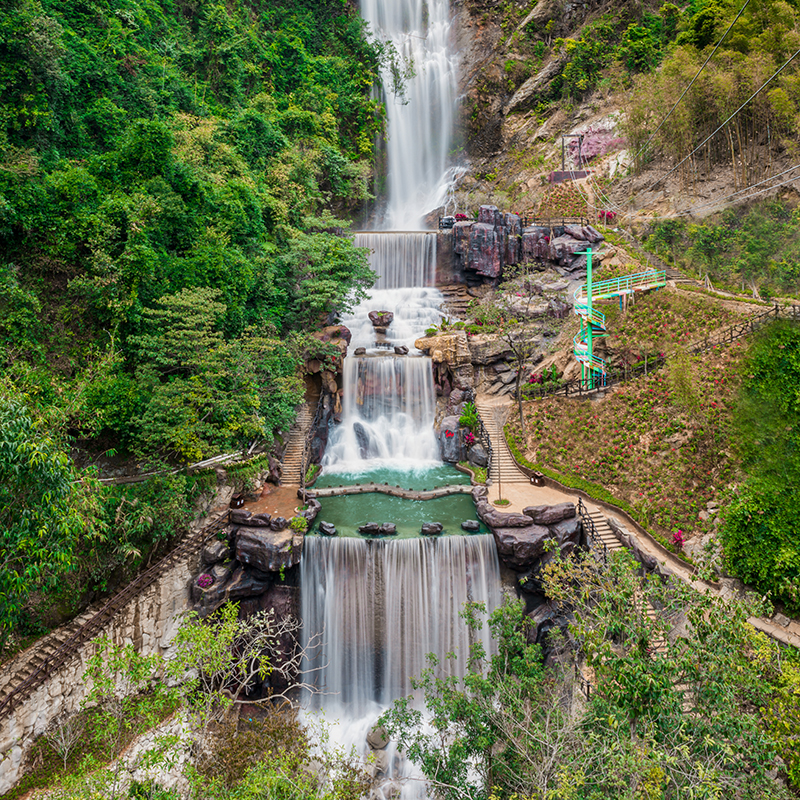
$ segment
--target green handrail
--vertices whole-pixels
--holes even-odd
[[[593,297],[612,296],[631,292],[638,288],[666,284],[666,270],[649,270],[644,272],[623,276],[593,283],[592,292]],[[574,296],[577,305],[580,301],[588,299],[585,293],[586,289],[586,283],[575,289]]]

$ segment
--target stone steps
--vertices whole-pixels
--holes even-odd
[[[599,510],[589,511],[589,516],[593,521],[598,539],[604,544],[607,551],[610,552],[624,548],[622,544],[614,534],[603,513]]]
[[[505,483],[530,483],[530,478],[519,470],[506,444],[503,432],[495,420],[494,407],[485,403],[478,401],[476,405],[479,414],[489,435],[493,450],[493,457],[489,475],[492,481],[496,483],[500,478]]]
[[[302,484],[303,455],[306,439],[314,416],[314,412],[309,404],[305,403],[299,407],[297,417],[290,433],[290,438],[286,448],[282,462],[281,480],[283,484]]]

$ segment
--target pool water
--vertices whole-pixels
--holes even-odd
[[[321,509],[316,521],[332,522],[340,536],[359,536],[358,527],[368,523],[394,523],[397,527],[397,535],[389,538],[411,538],[419,536],[422,524],[428,522],[439,522],[444,526],[443,535],[463,535],[467,533],[460,528],[461,522],[468,520],[478,520],[474,503],[470,494],[461,494],[421,501],[400,498],[373,492],[362,494],[324,498],[319,498]],[[479,533],[487,533],[488,529],[482,522]],[[312,528],[312,533],[316,533],[319,527],[315,524]]]
[[[386,466],[375,467],[374,463],[360,472],[332,470],[328,468],[320,475],[312,488],[323,488],[372,482],[414,490],[427,490],[448,485],[470,485],[470,477],[451,466],[440,462],[431,464],[427,463],[414,470],[401,470]]]

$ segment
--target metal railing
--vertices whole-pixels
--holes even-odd
[[[101,610],[75,631],[53,652],[49,653],[33,672],[14,686],[0,704],[0,719],[7,716],[37,688],[62,667],[72,660],[83,645],[99,634],[105,625],[134,598],[143,592],[168,568],[184,555],[188,555],[195,548],[203,545],[208,538],[224,528],[228,524],[230,512],[229,508],[195,534],[187,534],[170,553],[142,573],[108,601]],[[13,677],[8,685],[13,683]]]
[[[600,538],[595,524],[581,498],[579,496],[577,510],[585,531],[593,546],[599,550],[602,554],[603,563],[606,564],[608,560],[608,549],[604,541]]]
[[[667,363],[667,356],[657,355],[630,366],[618,367],[609,369],[603,374],[595,374],[592,387],[588,379],[577,378],[567,381],[554,382],[549,385],[523,384],[525,400],[538,400],[553,396],[578,397],[588,396],[618,384],[627,382],[661,368]],[[712,336],[708,336],[686,347],[690,354],[697,355],[737,340],[758,330],[770,321],[777,319],[788,319],[800,323],[800,305],[782,306],[775,305],[773,308],[760,312],[741,323],[737,323]]]
[[[491,442],[491,438],[485,426],[477,407],[476,401],[476,397],[474,389],[468,389],[465,393],[465,399],[470,402],[475,406],[475,412],[478,419],[478,429],[477,438],[487,452],[488,459],[486,468],[487,472],[487,476],[491,474],[491,468],[493,461],[493,447]]]
[[[323,404],[320,399],[317,403],[315,412],[305,437],[301,462],[301,486],[302,490],[306,490],[306,477],[311,464],[311,446],[314,436],[323,414]]]
[[[598,299],[632,293],[638,290],[643,290],[647,288],[655,288],[666,284],[666,270],[651,270],[595,282],[592,286],[592,297]],[[587,284],[582,284],[574,293],[576,309],[586,306],[588,299],[586,292]]]

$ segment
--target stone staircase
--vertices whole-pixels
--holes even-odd
[[[469,293],[467,288],[462,284],[454,284],[452,285],[439,287],[445,299],[442,305],[442,309],[451,320],[463,320],[467,318],[468,314],[468,307],[470,303],[474,298]]]
[[[302,484],[303,453],[307,437],[315,412],[315,407],[308,403],[304,403],[299,407],[297,416],[294,424],[290,431],[290,436],[282,462],[281,483],[287,485],[298,485]]]
[[[101,608],[101,604],[94,603],[68,623],[58,628],[40,639],[28,648],[15,656],[0,668],[0,704],[4,701],[13,690],[47,663],[49,658],[56,654],[61,646],[69,642],[81,627],[96,615]]]
[[[501,478],[503,483],[530,483],[530,478],[519,470],[506,444],[502,426],[496,418],[496,409],[501,408],[503,413],[501,418],[505,421],[508,407],[494,405],[479,398],[476,402],[476,407],[491,440],[493,455],[489,476],[494,484]]]
[[[614,534],[602,511],[598,510],[589,511],[589,516],[592,520],[594,524],[597,536],[609,553],[623,548],[622,544]]]

